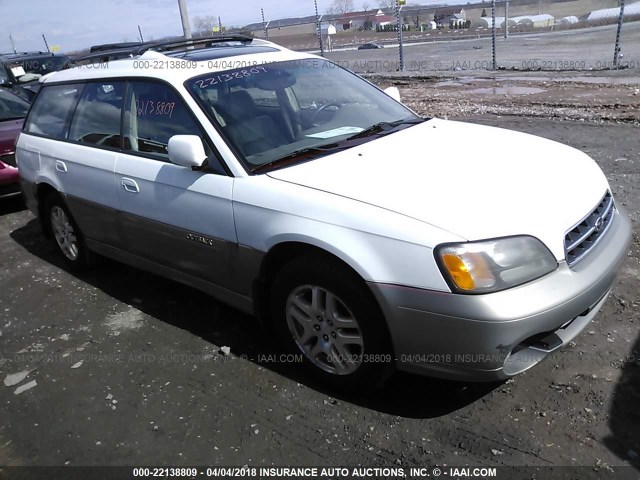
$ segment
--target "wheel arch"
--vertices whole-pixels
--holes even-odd
[[[64,196],[53,186],[49,183],[45,182],[40,182],[36,188],[36,193],[38,204],[38,217],[45,237],[49,239],[52,237],[51,228],[45,211],[46,205],[46,199],[51,195],[58,195],[64,202]]]
[[[291,262],[302,259],[309,259],[309,265],[313,268],[320,268],[329,264],[339,268],[333,270],[339,274],[344,271],[346,275],[340,275],[343,281],[354,287],[359,283],[364,300],[370,314],[364,316],[370,325],[375,325],[375,333],[369,338],[373,339],[373,351],[382,346],[385,354],[389,354],[391,359],[395,358],[395,347],[388,322],[383,307],[365,279],[349,261],[349,257],[343,258],[328,249],[323,248],[317,244],[298,240],[281,242],[275,245],[267,252],[260,267],[261,289],[262,296],[255,297],[258,310],[256,314],[264,326],[277,331],[278,315],[273,312],[272,305],[272,294],[277,288],[274,281],[281,269]],[[379,372],[372,386],[381,386],[394,371],[394,363],[392,360],[389,365]],[[277,293],[275,297],[282,297]],[[382,339],[376,342],[375,338]],[[290,278],[286,276],[281,278]]]
[[[346,254],[320,242],[316,239],[296,238],[275,243],[267,252],[260,265],[257,281],[254,286],[254,313],[263,322],[268,322],[269,300],[269,294],[274,276],[286,264],[298,258],[306,256],[318,256],[329,262],[334,262],[341,266],[354,275],[370,291],[366,283],[367,274],[363,267]],[[371,291],[372,299],[377,303],[375,297]]]

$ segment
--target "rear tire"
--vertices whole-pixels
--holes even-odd
[[[53,193],[46,197],[45,206],[46,223],[52,238],[53,242],[69,267],[74,270],[82,270],[87,268],[93,264],[93,256],[87,247],[83,235],[65,203],[59,195]]]
[[[270,309],[275,326],[288,352],[303,355],[305,368],[322,383],[339,390],[367,390],[381,386],[393,371],[394,362],[388,329],[375,299],[360,277],[337,261],[319,256],[298,258],[285,265],[275,276],[272,283]]]

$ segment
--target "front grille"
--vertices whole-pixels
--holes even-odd
[[[610,192],[607,192],[603,199],[592,212],[566,234],[564,243],[565,249],[565,257],[569,266],[574,265],[588,253],[604,235],[611,223],[615,209],[613,198]]]

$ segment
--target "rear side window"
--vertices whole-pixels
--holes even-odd
[[[58,139],[66,139],[72,114],[75,109],[84,85],[76,84],[74,85],[68,85],[46,86],[42,88],[37,97],[25,124],[25,132],[42,135]]]
[[[125,91],[125,82],[107,82],[105,83],[89,83],[85,88],[79,101],[71,126],[69,134],[69,140],[95,145],[117,148],[122,148],[121,125],[121,110],[123,103]]]
[[[0,121],[9,119],[24,118],[29,110],[29,104],[17,96],[0,89]]]

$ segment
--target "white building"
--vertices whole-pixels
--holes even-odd
[[[587,21],[591,22],[595,22],[603,20],[609,20],[618,18],[620,14],[620,7],[615,7],[613,8],[598,10],[591,12],[587,18]],[[632,4],[625,6],[624,16],[627,17],[627,16],[640,15],[640,1]]]
[[[579,23],[579,18],[576,16],[565,16],[567,17],[563,17],[556,20],[556,25],[573,25]]]

